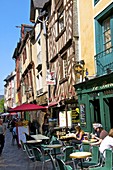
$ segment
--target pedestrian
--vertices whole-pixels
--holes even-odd
[[[0,156],[2,153],[2,151],[4,147],[5,139],[6,127],[7,126],[3,125],[3,121],[4,120],[0,119]]]
[[[105,158],[105,152],[103,152],[107,149],[113,149],[113,128],[111,129],[110,129],[109,133],[103,140],[100,145],[99,149],[100,151],[104,156]]]
[[[92,133],[92,138],[96,139],[98,141],[90,144],[91,146],[96,145],[98,145],[99,146],[104,138],[108,135],[108,132],[104,129],[100,123],[97,123],[93,124],[93,126],[94,128],[96,133],[93,135]],[[96,136],[96,134],[97,134],[97,135]]]
[[[17,126],[13,127],[12,134],[12,145],[14,145],[15,141],[16,141],[18,148],[19,146],[18,137],[17,132],[17,128],[15,127]]]

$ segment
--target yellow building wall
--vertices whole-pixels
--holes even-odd
[[[79,60],[84,60],[85,62],[85,68],[88,68],[89,76],[91,76],[95,75],[95,62],[94,58],[95,54],[95,23],[94,18],[102,11],[108,6],[112,3],[113,3],[113,0],[100,0],[94,7],[94,0],[79,0],[78,3],[78,9],[79,27],[79,56],[80,56]]]
[[[78,3],[78,9],[79,25],[79,29],[80,43],[79,48],[80,58],[78,59],[86,61],[85,62],[85,68],[88,68],[89,76],[91,76],[95,75],[94,58],[94,48],[95,44],[94,39],[94,31],[93,14],[93,8],[92,4],[93,5],[91,0],[90,1],[86,0],[79,0]]]

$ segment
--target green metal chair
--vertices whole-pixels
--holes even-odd
[[[73,170],[73,168],[69,165],[67,165],[63,162],[64,161],[59,158],[56,158],[58,165],[59,169],[58,167],[58,170]]]
[[[53,170],[57,170],[56,169],[55,163],[52,156],[48,154],[43,153],[39,148],[34,147],[32,148],[33,150],[33,154],[35,158],[35,170],[37,167],[37,163],[41,162],[42,166],[42,170],[44,169],[45,163],[51,161],[53,168]]]
[[[93,146],[92,149],[92,158],[91,156],[90,160],[85,161],[87,160],[83,161],[82,165],[83,167],[84,168],[88,168],[89,166],[100,165],[99,152],[99,147],[97,146]],[[78,163],[78,166],[81,166],[81,163]]]
[[[73,163],[73,167],[75,168],[76,167],[75,162],[71,157],[70,159],[70,154],[73,153],[74,149],[74,147],[72,146],[65,146],[62,152],[63,152],[63,155],[59,156],[56,157],[59,158],[63,160],[63,163],[64,161],[66,165],[67,164]]]
[[[23,141],[21,139],[20,141],[22,150],[25,152],[25,146]]]
[[[89,167],[89,170],[112,170],[112,150],[108,149],[106,149],[105,152],[106,154],[105,159],[105,163],[104,163],[98,167]]]

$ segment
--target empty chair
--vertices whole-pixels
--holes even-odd
[[[22,150],[25,151],[25,146],[22,140],[20,140]]]
[[[62,170],[73,170],[73,169],[70,165],[66,165],[63,160],[59,159],[61,158],[56,158],[58,165],[59,169]]]
[[[30,164],[31,163],[35,161],[35,157],[32,149],[30,148],[29,147],[26,143],[24,143],[24,147],[27,155],[29,159],[28,164],[27,170],[28,168],[29,170]]]
[[[53,170],[55,170],[56,166],[55,168],[55,164],[53,158],[54,157],[49,156],[49,155],[42,152],[39,148],[33,147],[32,150],[33,148],[33,152],[35,159],[35,169],[37,167],[37,163],[40,162],[41,162],[42,166],[42,170],[44,169],[45,163],[51,161],[52,162]]]
[[[66,162],[64,163],[67,164],[73,163],[73,167],[75,168],[75,163],[73,159],[71,157],[70,159],[70,154],[73,153],[74,147],[72,146],[67,146],[65,147],[64,147],[63,151],[63,155],[61,156],[56,156],[64,161],[62,162]]]

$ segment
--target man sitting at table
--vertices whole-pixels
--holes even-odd
[[[99,146],[104,138],[108,135],[108,132],[107,131],[103,129],[102,125],[100,123],[97,123],[93,124],[93,127],[97,133],[98,134],[100,135],[98,136],[92,134],[92,138],[96,139],[97,141],[97,142],[89,144],[92,145],[90,146],[97,145]]]
[[[68,134],[72,137],[76,139],[72,139],[71,145],[72,143],[73,147],[74,145],[77,150],[78,148],[77,144],[81,144],[83,139],[84,139],[85,133],[78,124],[77,126],[75,126],[76,133],[74,134]]]

